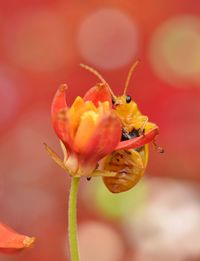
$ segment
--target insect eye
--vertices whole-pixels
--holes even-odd
[[[126,98],[126,103],[130,103],[132,99],[131,96],[127,95]]]
[[[112,103],[114,106],[115,103],[115,99],[113,97],[112,99]]]

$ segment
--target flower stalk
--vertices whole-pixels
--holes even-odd
[[[136,184],[135,177],[139,178],[144,172],[147,160],[147,154],[145,149],[140,153],[134,150],[130,155],[123,157],[119,160],[115,157],[117,163],[112,163],[114,153],[121,150],[126,152],[131,149],[141,148],[152,141],[159,132],[159,128],[154,124],[148,122],[148,117],[141,114],[136,105],[130,98],[127,102],[127,95],[116,97],[113,93],[109,86],[101,76],[91,68],[87,66],[82,66],[93,73],[102,81],[87,91],[83,98],[79,96],[75,99],[71,106],[67,106],[66,94],[67,86],[64,84],[59,87],[54,97],[51,108],[52,125],[60,141],[64,156],[63,160],[45,143],[45,147],[50,157],[67,173],[72,177],[69,199],[68,226],[71,261],[79,261],[79,256],[77,234],[77,218],[76,210],[78,186],[81,177],[90,178],[98,176],[103,177],[105,185],[113,193],[125,191],[129,189]],[[117,189],[121,184],[121,180],[124,186],[124,176],[127,182],[131,181],[131,186],[125,185],[125,189]],[[125,175],[124,166],[131,166],[131,177]],[[107,168],[104,160],[108,158],[111,163],[112,168]],[[116,168],[120,163],[122,167],[121,172],[118,172],[119,168]],[[128,164],[123,163],[128,159]],[[123,135],[127,138],[122,140]]]
[[[79,261],[78,238],[77,240],[77,198],[78,188],[80,180],[80,178],[74,177],[73,177],[71,181],[71,185],[69,198],[68,211],[68,227],[69,239],[69,243],[70,251],[71,261]]]

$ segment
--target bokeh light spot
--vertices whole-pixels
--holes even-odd
[[[48,117],[48,111],[39,105],[38,105],[37,109],[32,110],[27,112],[23,115],[21,115],[21,120],[18,121],[18,124],[4,135],[4,139],[1,140],[0,154],[5,156],[0,159],[0,165],[5,178],[8,179],[9,186],[20,186],[20,184],[26,186],[31,183],[38,182],[45,177],[48,173],[51,167],[53,162],[48,160],[50,159],[46,156],[42,143],[47,140],[52,140],[53,134],[53,131],[51,136],[49,132],[50,119]],[[15,152],[16,153],[11,153],[11,148]],[[9,163],[12,161],[12,164]]]
[[[187,183],[168,179],[163,179],[151,178],[148,183],[151,196],[146,206],[140,214],[136,216],[134,213],[126,217],[125,229],[129,238],[131,243],[136,247],[138,257],[135,261],[144,260],[164,261],[171,260],[193,260],[189,258],[200,256],[199,243],[200,245],[200,221],[199,217],[200,213],[199,194],[198,188]],[[140,259],[142,255],[144,259]]]
[[[133,60],[133,57],[137,55],[138,45],[138,36],[137,27],[133,20],[126,14],[119,10],[106,8],[105,9],[101,9],[91,14],[84,20],[82,22],[78,36],[78,44],[82,57],[89,63],[95,66],[108,70],[110,70],[121,67],[127,64]]]
[[[70,53],[68,43],[69,33],[68,33],[66,24],[63,23],[63,19],[55,13],[48,10],[44,10],[33,10],[26,12],[22,14],[18,17],[13,18],[15,24],[8,25],[5,36],[5,46],[8,55],[13,62],[19,66],[29,70],[40,71],[50,71],[59,69],[66,64],[69,58]]]
[[[123,245],[119,235],[118,235],[116,231],[107,225],[103,224],[104,223],[93,222],[89,222],[79,226],[79,239],[81,258],[82,261],[117,261],[122,260],[123,250]],[[97,254],[100,253],[99,255]]]
[[[184,16],[176,17],[167,21],[160,26],[154,34],[150,46],[150,61],[154,70],[158,76],[164,80],[168,83],[178,86],[189,85],[199,85],[200,81],[200,18],[190,15]]]
[[[115,194],[109,192],[101,180],[94,179],[92,182],[93,184],[89,188],[85,188],[86,193],[83,195],[87,203],[92,197],[95,206],[92,205],[92,207],[96,207],[101,214],[109,218],[114,219],[118,219],[128,215],[133,212],[137,213],[145,205],[147,198],[147,187],[144,179],[137,184],[134,188],[126,192]]]
[[[0,68],[0,102],[1,106],[0,115],[0,129],[3,129],[7,123],[13,121],[18,111],[21,100],[18,93],[16,85],[19,83],[14,83],[13,75],[12,75],[3,68]],[[16,77],[15,80],[17,80]]]

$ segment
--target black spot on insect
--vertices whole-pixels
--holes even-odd
[[[114,105],[115,104],[115,100],[112,96],[112,104]]]
[[[124,141],[132,139],[140,136],[139,131],[139,130],[134,129],[130,132],[129,133],[123,130],[122,131],[121,141]]]
[[[129,133],[125,131],[122,129],[122,132],[121,141],[125,141],[128,140],[133,139],[140,136],[140,129],[137,129],[139,130],[134,129],[130,132]],[[135,149],[136,151],[140,152],[142,150],[143,146],[141,147],[139,147]]]
[[[91,177],[87,177],[87,181],[90,181],[91,179]]]
[[[132,137],[128,134],[130,133],[128,133],[123,130],[122,129],[121,141],[122,141],[130,140],[131,138]]]
[[[134,138],[141,136],[140,135],[139,130],[135,129],[134,129],[130,132],[129,133],[130,137],[131,135],[131,139]]]
[[[130,103],[132,99],[131,96],[127,95],[126,98],[126,103]]]

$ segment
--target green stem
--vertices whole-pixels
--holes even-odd
[[[77,178],[73,177],[71,182],[71,186],[69,198],[69,202],[68,209],[69,207],[68,214],[68,225],[69,241],[70,253],[71,257],[71,261],[79,261],[78,241],[77,238],[77,210],[76,212],[77,198],[78,187],[80,179],[81,178]]]

